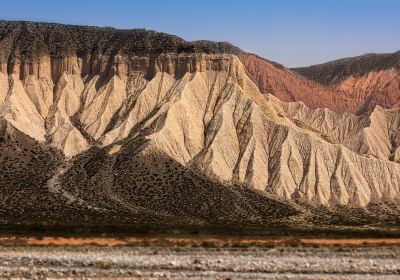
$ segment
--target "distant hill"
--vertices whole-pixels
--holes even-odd
[[[390,54],[367,54],[355,57],[341,59],[322,64],[299,68],[292,69],[308,79],[330,87],[335,90],[340,91],[342,96],[352,100],[352,103],[357,105],[353,108],[349,108],[349,112],[362,113],[371,110],[377,105],[387,108],[397,108],[400,104],[400,51]]]

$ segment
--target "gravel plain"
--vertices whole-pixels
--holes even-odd
[[[400,246],[346,247],[328,246],[316,247],[310,246],[303,247],[278,246],[271,248],[215,248],[193,247],[151,247],[129,246],[0,246],[0,279],[7,279],[183,279],[400,279]]]

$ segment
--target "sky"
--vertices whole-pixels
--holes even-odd
[[[306,66],[345,57],[353,56],[371,52],[382,53],[400,50],[400,0],[199,0],[195,1],[187,0],[67,0],[6,0],[1,2],[0,19],[9,20],[24,20],[85,25],[108,26],[127,29],[136,28],[145,28],[177,35],[187,40],[203,40],[228,41],[246,51],[253,52],[268,59],[276,61],[289,67]]]

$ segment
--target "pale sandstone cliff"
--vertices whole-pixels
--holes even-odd
[[[138,137],[146,128],[153,127],[152,132],[146,134],[146,154],[163,152],[184,166],[193,166],[224,183],[237,182],[289,199],[302,199],[319,204],[365,206],[372,201],[393,200],[398,197],[400,177],[400,166],[392,161],[398,161],[398,112],[376,109],[371,115],[361,116],[335,113],[326,109],[311,110],[301,104],[280,102],[273,97],[265,98],[247,76],[239,59],[233,55],[190,55],[195,71],[188,71],[176,78],[181,66],[177,61],[187,61],[189,56],[182,54],[163,54],[155,60],[153,77],[149,80],[145,79],[145,73],[138,72],[133,75],[122,74],[115,65],[104,75],[82,76],[66,69],[55,84],[54,101],[49,107],[37,105],[46,103],[44,90],[37,86],[37,95],[30,95],[24,86],[40,82],[32,75],[27,76],[28,83],[15,78],[17,72],[5,83],[10,88],[3,106],[4,119],[39,142],[49,141],[50,145],[63,150],[67,158],[83,153],[91,146],[104,147],[117,144],[126,139]],[[50,112],[44,116],[40,114],[40,110]],[[78,64],[74,70],[79,71]]]
[[[333,208],[340,206],[365,207],[375,203],[390,203],[398,201],[400,189],[400,138],[399,133],[400,113],[397,109],[387,110],[377,107],[370,113],[358,116],[347,113],[338,113],[325,109],[312,109],[299,102],[284,102],[271,95],[263,95],[247,73],[240,59],[233,53],[178,52],[159,52],[100,54],[81,55],[77,53],[56,59],[48,53],[35,60],[2,66],[0,73],[0,117],[4,127],[13,127],[4,134],[11,135],[19,131],[33,139],[41,145],[62,150],[68,163],[57,176],[47,182],[50,190],[65,197],[71,203],[78,201],[80,205],[89,205],[93,209],[107,209],[106,202],[119,204],[129,211],[140,211],[129,203],[129,193],[157,184],[168,178],[183,180],[179,185],[168,187],[180,189],[184,185],[190,187],[194,180],[183,177],[185,172],[161,171],[163,179],[137,175],[141,163],[130,163],[137,158],[154,159],[154,166],[162,165],[166,156],[184,170],[195,170],[209,180],[214,181],[229,189],[236,185],[246,186],[283,200]],[[90,195],[101,189],[107,199],[89,203]],[[113,190],[117,186],[122,189],[122,195]],[[84,172],[79,177],[73,172]],[[161,192],[157,196],[169,195]]]

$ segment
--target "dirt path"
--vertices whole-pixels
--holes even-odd
[[[72,193],[68,192],[62,188],[61,182],[61,178],[72,166],[73,165],[71,161],[68,161],[68,162],[64,164],[58,169],[56,173],[52,178],[47,181],[47,187],[50,192],[59,194],[63,196],[68,199],[68,203],[73,203],[73,202],[77,203],[82,206],[98,211],[105,211],[107,210],[97,207],[95,207],[78,197],[74,196]]]

